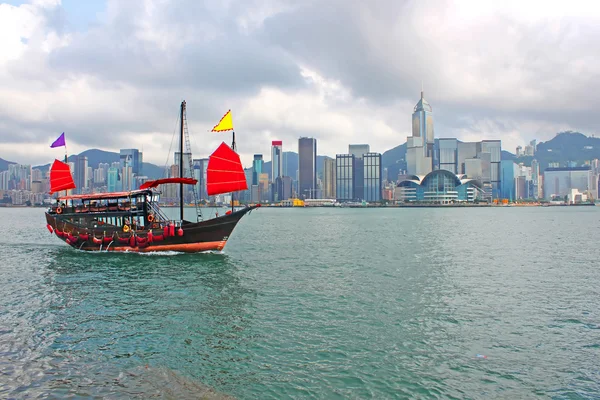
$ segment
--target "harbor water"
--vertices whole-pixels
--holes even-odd
[[[275,399],[294,398],[339,399],[432,398],[508,398],[600,399],[600,253],[598,242],[600,207],[558,207],[554,208],[397,209],[261,208],[243,218],[222,253],[153,255],[86,253],[73,250],[47,232],[42,209],[0,207],[0,398],[204,398]]]

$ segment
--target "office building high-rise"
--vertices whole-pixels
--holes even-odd
[[[253,185],[259,185],[260,177],[263,172],[263,155],[261,154],[255,154],[253,160],[252,186]]]
[[[323,175],[323,197],[327,199],[336,199],[336,160],[329,158],[324,158]]]
[[[288,176],[282,176],[277,178],[276,177],[275,185],[278,198],[277,201],[287,200],[292,198],[292,178]]]
[[[458,165],[458,143],[457,139],[453,138],[440,138],[438,141],[439,154],[438,158],[439,162],[439,169],[447,170],[455,174],[459,174]]]
[[[142,173],[143,155],[138,149],[120,149],[120,169],[125,168],[125,163],[132,168],[132,173],[139,175]]]
[[[193,159],[194,174],[194,178],[197,179],[196,190],[199,200],[208,200],[207,189],[207,176],[208,158],[204,158],[200,159]]]
[[[88,159],[86,156],[82,156],[78,155],[75,159],[75,163],[74,174],[75,175],[74,179],[77,192],[81,194],[86,193],[86,189],[88,166]]]
[[[490,171],[490,182],[492,186],[492,198],[498,198],[500,193],[501,185],[501,140],[483,140],[481,143],[481,147],[482,153],[489,153],[490,155],[491,168]]]
[[[190,171],[190,164],[192,161],[192,154],[188,152],[188,153],[184,152],[183,155],[183,177],[191,177],[192,175],[192,171]],[[175,152],[174,155],[174,165],[176,165],[178,169],[179,167],[180,155],[180,152]]]
[[[282,145],[282,141],[272,141],[271,158],[271,181],[275,182],[276,178],[283,176],[283,158]]]
[[[365,153],[362,158],[363,166],[363,193],[362,199],[368,202],[377,202],[381,201],[382,185],[382,174],[381,153]]]
[[[118,169],[114,167],[109,167],[107,173],[107,191],[110,192],[116,192],[121,190],[119,186],[119,180],[118,173],[119,173]]]
[[[316,172],[317,168],[317,143],[315,138],[301,137],[298,142],[298,155],[299,159],[298,168],[298,197],[304,199],[313,199],[317,194],[317,176]]]
[[[421,90],[421,98],[415,107],[412,117],[412,136],[407,138],[407,151],[406,155],[407,169],[407,173],[411,175],[425,175],[433,170],[434,150],[434,132],[432,108],[428,102],[424,98],[424,92]]]
[[[338,154],[336,157],[336,199],[339,201],[354,201],[355,199],[355,156],[351,154]]]

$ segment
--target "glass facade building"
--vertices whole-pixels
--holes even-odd
[[[483,190],[483,186],[481,182],[473,179],[469,179],[464,176],[454,174],[446,170],[435,170],[428,174],[422,179],[417,176],[410,176],[398,184],[396,200],[407,202],[417,202],[439,204],[447,204],[455,202],[472,202],[481,197]]]
[[[262,175],[263,169],[263,158],[262,154],[255,154],[253,160],[252,184],[253,185],[258,185],[259,183],[261,173]]]
[[[377,202],[381,201],[382,185],[382,176],[381,153],[365,153],[363,157],[363,193],[362,199],[368,202]]]
[[[302,199],[309,198],[314,198],[317,194],[317,143],[315,138],[301,137],[298,142],[298,197]]]
[[[323,168],[323,197],[327,199],[336,199],[336,160],[329,158],[325,158]]]
[[[120,167],[121,169],[125,167],[125,162],[129,166],[131,166],[134,174],[138,175],[142,175],[143,154],[137,149],[120,149],[120,154],[119,158],[120,162]],[[178,165],[178,159],[174,162]]]
[[[553,197],[563,197],[569,194],[572,189],[578,189],[579,192],[584,193],[590,190],[592,186],[591,180],[592,178],[592,173],[590,165],[583,167],[557,168],[547,168],[544,172],[544,198],[549,200]]]
[[[439,169],[447,170],[455,174],[459,173],[458,168],[458,140],[454,138],[440,138],[438,141],[438,148],[439,154],[437,158],[439,165]]]
[[[355,178],[354,174],[355,158],[353,154],[338,154],[336,157],[336,199],[339,201],[355,201]]]
[[[502,185],[500,193],[500,197],[506,200],[513,201],[517,200],[516,193],[515,179],[519,176],[519,166],[511,160],[501,160],[501,179]]]
[[[271,158],[272,163],[271,166],[271,181],[275,182],[276,178],[283,176],[283,167],[282,158],[283,154],[282,149],[282,141],[272,141]]]
[[[501,140],[483,140],[481,143],[481,152],[490,154],[490,182],[492,186],[492,197],[497,199],[500,195],[501,183]]]

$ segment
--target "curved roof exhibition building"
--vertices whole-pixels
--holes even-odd
[[[419,202],[441,204],[447,204],[455,202],[473,202],[483,194],[483,186],[480,181],[466,178],[466,175],[458,175],[446,170],[435,170],[424,176],[409,175],[398,184],[397,194],[397,200],[408,202]]]

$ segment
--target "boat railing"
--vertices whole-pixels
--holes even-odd
[[[147,203],[150,211],[151,212],[155,215],[155,219],[157,219],[160,221],[170,221],[158,206],[157,204],[150,202],[151,203]]]

